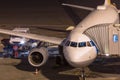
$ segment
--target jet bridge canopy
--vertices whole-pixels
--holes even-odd
[[[84,34],[91,38],[96,44],[99,50],[100,55],[107,55],[105,54],[111,55],[115,55],[120,56],[120,25],[114,24],[99,24],[101,25],[97,25],[89,28],[84,31]]]

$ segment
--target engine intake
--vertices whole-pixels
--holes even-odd
[[[28,60],[31,65],[35,67],[39,67],[46,63],[46,62],[48,58],[48,52],[46,48],[42,47],[40,48],[36,48],[31,51],[28,57]]]

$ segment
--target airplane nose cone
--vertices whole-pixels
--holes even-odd
[[[77,48],[68,47],[64,49],[64,54],[66,59],[71,66],[76,67],[83,67],[87,66],[91,63],[93,62],[96,57],[96,52],[94,52],[92,48],[86,48],[88,49],[84,48],[85,49],[81,48],[83,49]]]

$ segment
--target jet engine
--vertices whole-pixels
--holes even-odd
[[[48,58],[48,52],[46,48],[44,47],[40,47],[42,48],[36,48],[32,50],[31,51],[29,54],[28,59],[29,63],[33,66],[35,67],[39,67],[46,63],[46,62]]]

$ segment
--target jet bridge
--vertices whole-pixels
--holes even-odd
[[[99,54],[102,55],[111,55],[120,56],[120,24],[99,24],[101,25],[97,25],[89,28],[84,31],[84,35],[85,34],[91,38],[96,44],[99,50]]]

